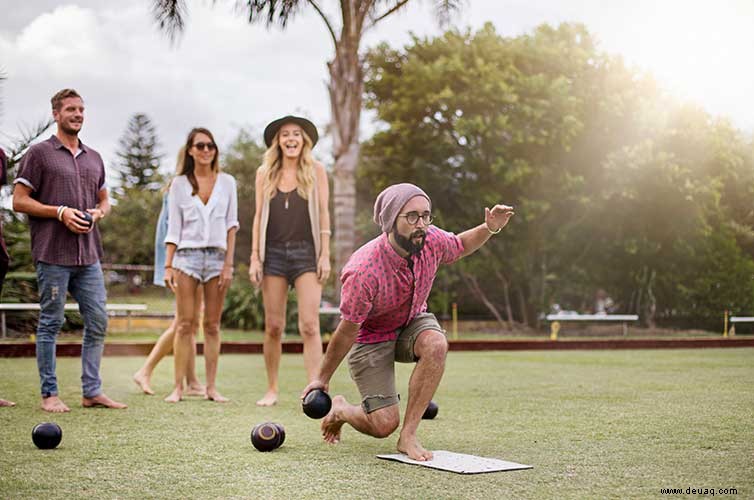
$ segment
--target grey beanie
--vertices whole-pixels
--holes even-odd
[[[415,185],[408,183],[400,183],[385,188],[378,196],[375,202],[373,219],[375,223],[381,227],[382,232],[390,232],[394,225],[395,221],[401,210],[408,201],[416,196],[423,196],[429,201],[431,210],[431,199],[422,189]]]

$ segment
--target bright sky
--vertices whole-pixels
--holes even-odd
[[[49,97],[62,87],[74,87],[84,96],[88,111],[81,139],[102,153],[106,161],[114,160],[118,141],[131,114],[145,111],[156,124],[169,170],[176,152],[191,127],[201,125],[212,129],[221,145],[229,143],[242,125],[259,133],[271,119],[293,112],[309,115],[322,130],[329,118],[326,61],[332,57],[332,45],[319,17],[309,11],[295,20],[283,31],[249,24],[233,10],[233,1],[188,0],[191,14],[185,35],[176,47],[157,31],[149,12],[150,0],[99,1],[89,0],[19,2],[14,0],[0,0],[0,66],[9,78],[2,87],[1,144],[23,126],[49,115]],[[654,74],[660,85],[678,97],[695,101],[713,114],[728,116],[735,125],[749,133],[754,132],[754,64],[750,61],[754,42],[754,2],[748,0],[469,0],[455,26],[477,28],[490,20],[504,36],[524,34],[540,23],[581,22],[598,38],[604,51],[623,55],[626,61]],[[408,42],[408,31],[431,36],[441,33],[432,15],[431,0],[412,0],[403,12],[387,20],[365,38],[368,47],[384,40],[397,47]],[[327,139],[315,150],[326,163],[331,163]],[[368,136],[375,127],[365,115],[361,135]],[[322,0],[333,9],[334,2]]]

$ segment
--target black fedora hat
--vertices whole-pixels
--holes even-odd
[[[300,126],[306,133],[312,141],[312,146],[316,145],[318,138],[318,132],[316,126],[306,118],[289,115],[273,121],[267,125],[264,131],[264,136],[265,144],[270,147],[275,136],[281,127],[285,124],[290,123],[294,123]]]

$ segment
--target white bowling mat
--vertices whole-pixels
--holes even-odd
[[[441,450],[433,451],[433,459],[430,461],[416,461],[403,454],[391,454],[377,455],[378,458],[397,461],[409,464],[417,465],[464,474],[471,474],[528,469],[534,468],[532,466],[491,458],[487,458]]]

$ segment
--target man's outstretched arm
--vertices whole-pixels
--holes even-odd
[[[464,247],[464,251],[462,257],[472,254],[489,240],[492,235],[497,233],[505,227],[510,219],[514,214],[513,207],[505,205],[497,204],[491,210],[485,206],[485,222],[458,235],[462,242]]]

